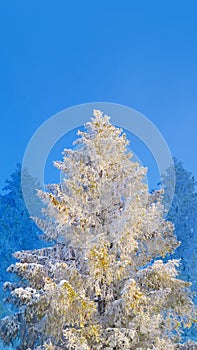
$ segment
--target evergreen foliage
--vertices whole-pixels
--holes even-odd
[[[178,345],[181,338],[181,327],[190,327],[197,317],[190,293],[190,284],[178,278],[178,260],[172,259],[164,263],[162,259],[180,245],[173,232],[173,225],[164,219],[164,212],[161,192],[149,194],[147,186],[143,181],[147,170],[131,159],[132,155],[127,151],[128,141],[122,131],[111,124],[107,115],[103,116],[100,111],[95,110],[91,122],[87,123],[85,132],[79,132],[79,139],[75,142],[80,146],[75,150],[64,150],[64,161],[54,163],[65,175],[64,181],[60,184],[49,185],[47,192],[39,191],[39,195],[44,203],[45,220],[38,219],[44,231],[44,239],[55,242],[54,246],[40,249],[19,251],[14,255],[19,262],[10,266],[9,271],[17,274],[20,278],[19,283],[5,283],[4,288],[10,291],[8,301],[14,303],[18,309],[16,313],[1,320],[1,337],[6,345],[19,338],[18,349],[59,349],[78,350],[109,349],[142,350],[197,349],[195,344]]]
[[[167,219],[173,223],[175,227],[175,231],[174,232],[181,244],[176,250],[173,257],[181,260],[180,278],[192,282],[191,290],[195,293],[197,293],[197,201],[196,182],[193,175],[185,169],[182,162],[174,158],[174,166],[176,178],[175,192],[172,204],[167,216]],[[165,191],[164,200],[168,199],[167,187],[172,175],[172,168],[169,168],[167,175],[163,179]],[[197,340],[197,330],[193,326],[189,331],[185,331],[185,336]],[[197,305],[197,297],[194,293],[194,301]]]
[[[2,285],[6,280],[13,281],[15,280],[14,276],[6,271],[10,264],[14,263],[16,261],[12,255],[16,251],[24,249],[34,249],[47,245],[38,238],[41,232],[38,227],[29,216],[29,214],[26,208],[23,198],[21,186],[21,165],[18,163],[16,169],[9,180],[6,180],[6,186],[3,188],[4,194],[0,194],[0,257],[1,261],[0,276],[0,284]],[[37,182],[30,176],[26,172],[26,176],[28,180],[29,195],[36,198],[35,188],[39,186]],[[2,315],[6,310],[5,306],[2,302],[0,311]],[[0,296],[1,302],[3,298],[2,289],[1,287]]]

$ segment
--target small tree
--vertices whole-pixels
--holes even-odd
[[[177,278],[179,260],[161,261],[167,254],[173,252],[179,244],[173,232],[173,224],[164,220],[163,213],[162,196],[158,193],[149,194],[147,186],[143,181],[147,170],[131,160],[132,155],[126,150],[129,143],[121,129],[117,128],[110,124],[109,117],[95,110],[94,117],[86,126],[86,132],[78,132],[80,137],[76,142],[79,147],[75,150],[64,150],[64,161],[54,163],[66,176],[61,184],[50,185],[47,192],[39,191],[39,195],[45,203],[44,212],[46,216],[46,221],[39,220],[39,224],[43,227],[45,240],[56,240],[54,247],[18,252],[14,255],[20,261],[8,269],[23,278],[18,286],[8,283],[4,286],[11,291],[9,300],[15,303],[19,309],[17,313],[1,321],[1,337],[6,345],[18,337],[20,341],[19,349],[104,349],[146,350],[150,349],[165,350],[181,348],[177,344],[181,339],[181,326],[190,327],[196,315],[189,289],[190,284]]]

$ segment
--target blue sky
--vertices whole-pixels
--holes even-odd
[[[141,112],[156,125],[165,138],[173,154],[184,163],[186,169],[192,171],[197,179],[197,143],[196,138],[197,116],[197,25],[196,17],[197,5],[195,1],[129,1],[46,1],[1,0],[0,5],[0,51],[1,136],[0,146],[1,172],[0,185],[2,189],[5,180],[15,168],[16,162],[21,162],[28,141],[39,126],[58,111],[77,104],[96,101],[114,102],[126,105]]]

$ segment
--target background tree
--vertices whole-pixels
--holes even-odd
[[[38,238],[41,233],[36,224],[30,218],[23,199],[21,184],[21,165],[17,164],[15,172],[11,175],[11,179],[6,180],[6,186],[2,189],[6,194],[0,194],[0,257],[1,261],[0,276],[0,283],[1,285],[7,280],[13,281],[14,276],[5,271],[10,264],[16,262],[12,254],[18,250],[39,248],[47,245]],[[30,176],[26,172],[26,176],[28,179],[28,187],[29,195],[36,198],[36,193],[35,188],[40,185]],[[3,297],[1,288],[1,301]],[[39,201],[37,197],[36,201]]]
[[[193,175],[184,168],[182,162],[174,158],[175,173],[176,177],[175,192],[172,204],[167,216],[167,219],[173,223],[175,227],[175,231],[174,232],[181,244],[176,250],[173,257],[181,260],[180,278],[186,281],[192,281],[191,291],[197,292],[197,201],[196,182]],[[165,191],[164,200],[168,199],[167,185],[171,179],[172,173],[172,169],[169,167],[167,175],[163,179]],[[185,338],[189,337],[197,340],[197,331],[193,326],[190,330],[185,330]],[[194,301],[197,305],[197,297],[194,293]]]
[[[80,138],[75,142],[80,146],[75,150],[64,150],[64,161],[54,163],[66,176],[62,183],[49,186],[47,192],[39,191],[39,195],[45,203],[44,212],[46,216],[45,220],[38,219],[43,228],[45,240],[55,240],[55,246],[40,249],[16,252],[15,257],[20,261],[10,266],[9,270],[21,277],[20,284],[6,283],[4,287],[11,292],[8,301],[14,302],[19,311],[1,321],[1,337],[6,345],[18,338],[20,342],[18,349],[119,349],[150,349],[165,350],[182,348],[177,344],[181,339],[181,326],[190,327],[196,316],[189,290],[190,284],[177,278],[179,261],[172,259],[165,263],[161,260],[169,253],[173,252],[179,244],[173,232],[173,224],[164,220],[162,198],[158,193],[149,194],[147,186],[143,181],[147,170],[131,160],[131,153],[127,152],[128,141],[122,131],[111,124],[108,116],[103,116],[100,111],[94,111],[94,117],[86,126],[86,132],[79,132]]]

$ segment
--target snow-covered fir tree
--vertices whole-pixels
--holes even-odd
[[[6,180],[6,186],[3,188],[4,194],[0,194],[0,257],[1,261],[0,280],[4,280],[10,275],[6,272],[6,268],[14,261],[12,255],[16,250],[27,249],[32,249],[40,247],[44,244],[38,238],[41,233],[36,224],[31,220],[23,198],[21,184],[21,165],[18,163],[16,169],[9,180]],[[34,195],[35,187],[39,186],[37,182],[30,175],[26,174],[29,180],[28,183],[30,195],[36,197],[36,191]]]
[[[109,117],[95,109],[94,116],[86,126],[86,132],[79,132],[79,137],[75,143],[79,146],[74,150],[64,150],[64,158],[62,162],[54,162],[56,166],[66,175],[61,184],[50,185],[47,192],[39,191],[39,195],[45,203],[44,211],[46,220],[37,219],[43,228],[45,240],[55,240],[55,245],[51,247],[17,252],[14,256],[20,261],[10,266],[9,270],[22,278],[19,284],[5,283],[5,289],[11,290],[8,300],[18,306],[18,312],[1,320],[1,337],[6,345],[18,338],[21,342],[17,349],[63,349],[78,350],[109,349],[142,350],[197,349],[196,345],[188,344],[184,347],[178,344],[181,340],[181,326],[189,328],[196,319],[196,314],[190,293],[190,283],[178,279],[178,269],[179,261],[173,259],[164,263],[162,259],[177,248],[179,244],[173,232],[173,225],[164,219],[162,197],[159,193],[149,194],[147,186],[143,180],[147,170],[131,159],[132,155],[127,149],[129,143],[124,133],[110,123]]]
[[[196,182],[193,175],[185,169],[182,162],[174,158],[174,166],[176,178],[174,198],[170,209],[167,216],[168,220],[173,222],[175,228],[174,232],[181,244],[176,250],[173,256],[174,258],[181,259],[181,269],[180,278],[192,282],[191,290],[197,293],[197,201]],[[169,168],[167,174],[163,179],[164,188],[166,189],[164,199],[168,197],[168,185],[171,179],[172,173],[172,168]],[[193,327],[184,333],[186,337],[191,337],[197,341],[197,330]],[[194,294],[194,301],[197,305],[197,296]]]
[[[6,185],[2,190],[6,193],[0,194],[0,259],[1,263],[0,274],[0,287],[6,280],[13,281],[14,276],[6,271],[10,264],[16,261],[13,257],[12,254],[18,250],[40,248],[47,245],[38,238],[41,233],[36,224],[30,218],[23,199],[21,184],[21,165],[17,164],[16,170],[12,174],[10,179],[6,181]],[[26,172],[25,174],[27,181],[29,194],[36,199],[36,194],[35,187],[39,186],[37,182]],[[0,294],[0,302],[2,303],[4,297],[1,287]],[[5,305],[1,304],[3,306],[0,311],[1,313],[6,311]],[[38,198],[36,200],[38,203]]]

